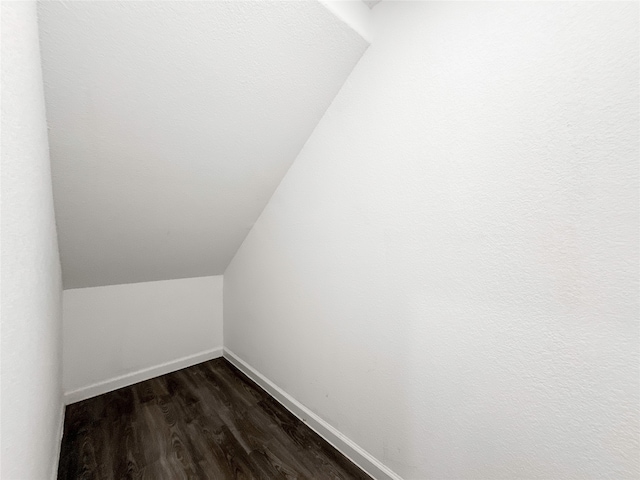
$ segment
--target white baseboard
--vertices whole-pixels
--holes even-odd
[[[328,423],[315,414],[276,385],[228,349],[224,347],[224,357],[246,375],[276,399],[292,413],[357,465],[374,478],[380,480],[402,480],[400,476],[395,473]]]
[[[90,398],[99,395],[127,386],[178,370],[222,356],[223,352],[223,347],[217,348],[184,357],[155,366],[140,370],[100,382],[68,392],[65,392],[64,397],[66,405]]]
[[[64,430],[64,422],[66,405],[63,403],[60,414],[58,416],[57,434],[56,436],[57,440],[56,444],[54,448],[54,459],[50,479],[55,480],[58,478],[58,469],[60,457],[62,441]]]

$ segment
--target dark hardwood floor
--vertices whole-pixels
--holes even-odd
[[[371,479],[367,475],[227,361],[220,358],[67,406],[58,475],[59,479],[242,479]]]

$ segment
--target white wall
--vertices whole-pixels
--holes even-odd
[[[67,404],[198,363],[222,355],[222,276],[183,279],[67,290],[63,291],[63,340],[64,390]]]
[[[225,273],[225,347],[404,478],[638,478],[639,472],[638,265],[638,3],[503,2],[386,2],[376,5],[374,41],[320,122]]]
[[[2,91],[1,150],[1,352],[1,436],[2,440],[1,477],[8,480],[23,480],[55,478],[62,430],[63,408],[61,381],[61,281],[53,203],[38,38],[35,2],[3,2],[1,6],[1,87]]]

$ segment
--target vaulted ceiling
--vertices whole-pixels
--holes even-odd
[[[221,274],[233,256],[297,154],[369,43],[320,3],[312,1],[109,2],[70,2],[44,1],[39,4],[41,47],[57,222],[65,288],[71,288]]]

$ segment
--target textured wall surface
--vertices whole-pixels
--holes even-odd
[[[278,183],[369,43],[317,2],[71,2],[41,1],[39,10],[43,66],[64,288],[72,288],[221,274],[264,207]]]
[[[2,449],[0,478],[10,480],[23,480],[55,478],[62,431],[63,406],[62,399],[61,318],[61,281],[53,203],[38,37],[36,6],[34,2],[3,2],[1,8],[1,147],[1,276],[1,426]]]
[[[373,8],[374,40],[310,138],[225,273],[225,346],[406,479],[639,478],[638,264],[638,114],[639,50],[637,3],[503,2],[384,2]]]
[[[64,353],[63,358],[64,372],[63,379],[65,394],[103,382],[110,382],[119,377],[207,352],[222,347],[222,276],[203,277],[67,290],[63,293]]]

